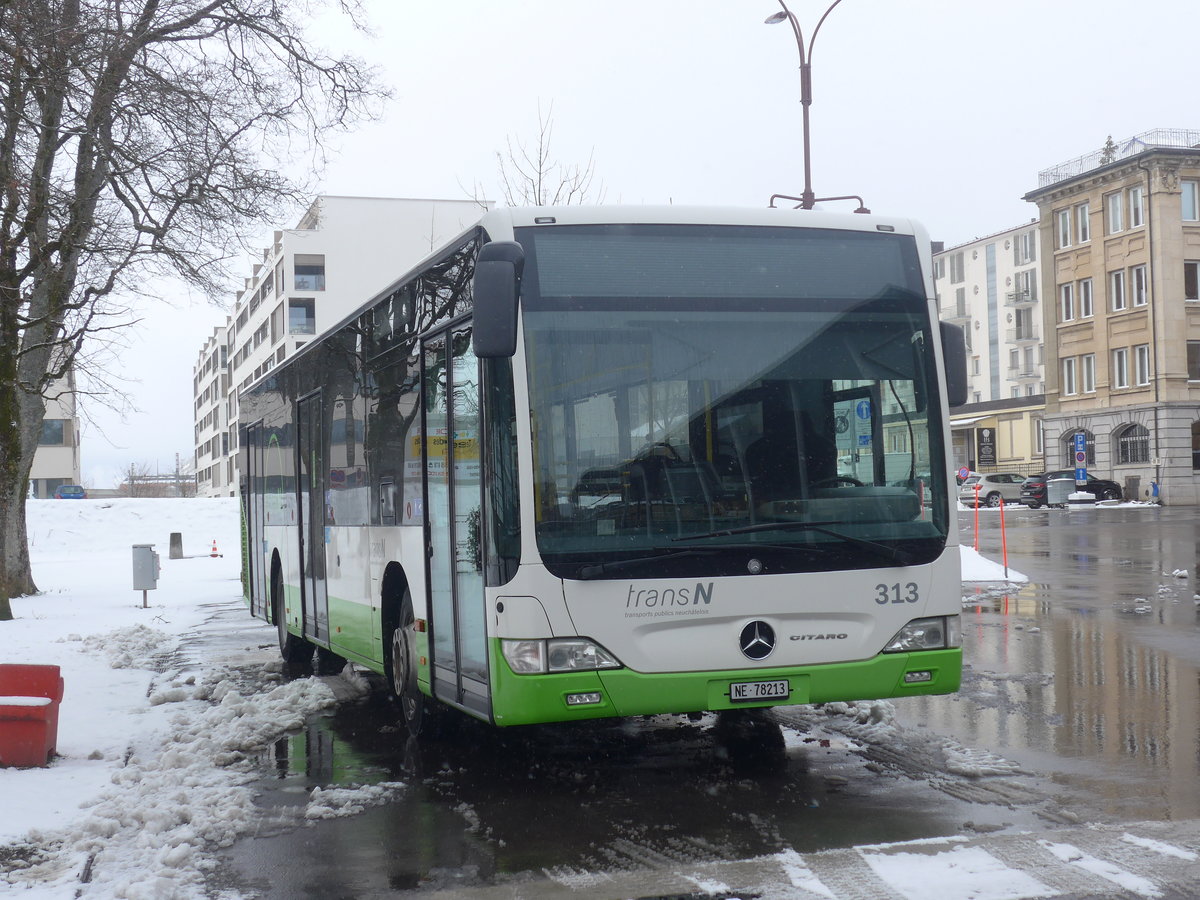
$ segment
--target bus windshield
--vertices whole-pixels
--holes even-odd
[[[517,234],[528,254],[521,294],[531,410],[537,548],[548,567],[563,578],[625,577],[649,560],[664,574],[744,574],[749,556],[768,572],[814,571],[925,563],[942,553],[948,526],[947,481],[930,317],[912,236],[803,228],[622,225],[523,229]]]

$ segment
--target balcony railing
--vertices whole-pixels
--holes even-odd
[[[1008,377],[1011,379],[1027,379],[1040,377],[1037,366],[1031,365],[1021,364],[1017,366],[1010,366],[1008,369]]]
[[[1009,343],[1017,343],[1036,342],[1040,340],[1039,329],[1035,326],[1026,326],[1018,328],[1011,328],[1006,330],[1006,338]]]
[[[1134,156],[1146,150],[1158,148],[1190,149],[1200,147],[1200,130],[1190,129],[1154,129],[1116,143],[1110,142],[1108,146],[1042,171],[1038,173],[1038,187],[1046,187],[1120,160]]]
[[[1029,290],[1017,290],[1009,292],[1005,295],[1005,300],[1004,305],[1007,307],[1017,307],[1017,308],[1030,306],[1036,303],[1036,298]]]

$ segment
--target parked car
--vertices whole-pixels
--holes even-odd
[[[56,488],[53,495],[53,499],[87,499],[87,492],[81,485],[73,484],[64,484]]]
[[[1022,501],[1022,484],[1025,476],[1014,473],[972,474],[958,487],[958,501],[972,507],[978,498],[979,504],[991,507],[998,507],[1002,498],[1007,503],[1016,503]],[[978,484],[978,493],[975,491]]]
[[[1020,501],[1029,507],[1035,509],[1047,503],[1047,481],[1059,479],[1074,479],[1075,469],[1063,469],[1031,476],[1021,485]],[[1097,500],[1120,500],[1123,495],[1122,487],[1116,482],[1108,479],[1100,479],[1088,473],[1086,491],[1093,494]]]

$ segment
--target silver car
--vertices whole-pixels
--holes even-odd
[[[958,494],[959,501],[968,506],[974,506],[977,498],[980,505],[991,507],[998,507],[1002,498],[1005,503],[1019,503],[1021,499],[1021,487],[1025,479],[1024,475],[1013,473],[988,473],[969,476],[959,487]]]

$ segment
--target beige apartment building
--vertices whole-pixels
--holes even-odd
[[[1085,435],[1087,469],[1126,485],[1126,492],[1146,499],[1157,487],[1165,504],[1200,503],[1200,130],[1158,129],[1118,143],[1110,138],[1103,148],[1039,173],[1039,187],[1024,197],[1038,205],[1046,297],[1042,307],[1045,342],[1045,411],[1042,424],[1047,468],[1075,467],[1074,436]]]

